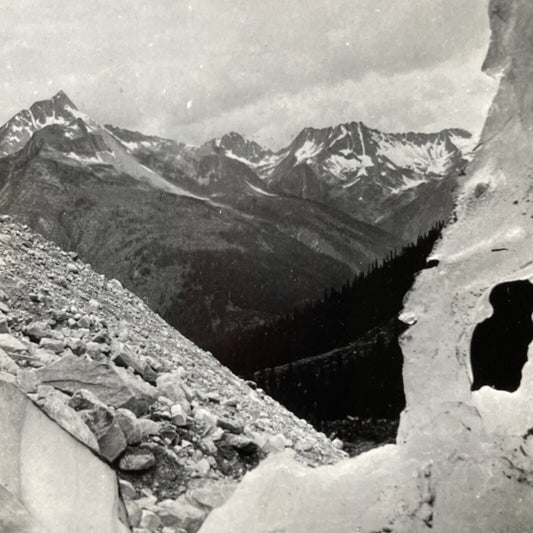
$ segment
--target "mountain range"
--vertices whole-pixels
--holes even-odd
[[[453,203],[452,192],[468,159],[471,134],[454,128],[435,133],[385,134],[357,122],[322,129],[306,128],[287,147],[274,152],[234,132],[195,146],[95,122],[76,107],[63,91],[50,99],[37,102],[8,121],[0,130],[0,211],[18,216],[31,227],[92,264],[95,269],[121,281],[173,325],[202,346],[209,347],[215,338],[236,327],[245,327],[286,312],[304,300],[319,297],[325,289],[338,286],[390,252],[424,233],[437,221],[449,217]]]

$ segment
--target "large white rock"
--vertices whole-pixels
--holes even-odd
[[[6,508],[20,514],[20,521],[15,520],[14,524],[0,529],[5,532],[90,533],[124,533],[130,530],[119,518],[123,513],[114,472],[94,455],[89,449],[70,435],[47,416],[13,385],[0,381],[0,488],[5,489],[0,492],[0,525],[8,523],[4,514],[14,517],[13,513],[4,512]],[[21,506],[27,510],[27,516],[20,511]]]
[[[402,337],[403,371],[407,407],[402,414],[397,444],[374,450],[331,467],[309,470],[283,454],[272,457],[246,477],[225,505],[214,511],[203,525],[201,533],[304,533],[436,532],[441,533],[533,532],[533,437],[526,435],[533,425],[533,354],[531,346],[518,390],[512,393],[485,388],[471,392],[470,344],[475,326],[493,313],[488,297],[494,287],[506,281],[533,279],[533,129],[533,2],[529,0],[490,0],[492,39],[484,68],[500,79],[500,86],[492,106],[472,165],[459,191],[455,223],[449,224],[431,257],[439,260],[438,266],[421,272],[405,303],[404,315],[411,325]]]
[[[15,496],[4,487],[0,485],[0,531],[8,533],[46,533],[43,528],[38,524],[25,507]]]

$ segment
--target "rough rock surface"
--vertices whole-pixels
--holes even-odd
[[[73,394],[79,390],[84,389],[94,393],[100,400],[118,408],[128,408],[138,415],[144,414],[155,400],[155,391],[145,382],[108,362],[95,362],[89,358],[83,358],[72,355],[67,355],[58,361],[37,371],[38,378],[42,383],[47,384],[68,393]]]
[[[407,404],[401,418],[397,444],[370,451],[354,459],[311,471],[283,455],[270,458],[244,479],[228,503],[213,512],[201,528],[202,533],[326,532],[469,532],[533,531],[533,410],[533,356],[531,347],[516,393],[485,387],[473,392],[470,346],[475,326],[494,313],[488,298],[494,287],[508,281],[533,279],[532,143],[533,139],[533,4],[528,0],[491,0],[490,7],[492,38],[484,69],[500,78],[500,86],[490,111],[474,161],[460,188],[454,222],[448,225],[432,256],[438,266],[422,271],[405,303],[404,319],[411,326],[403,336],[404,382]],[[504,362],[513,355],[507,350],[500,354]]]
[[[13,385],[0,381],[0,450],[0,530],[11,533],[20,532],[46,532],[65,533],[97,531],[103,533],[125,533],[129,528],[119,520],[119,496],[116,478],[112,470],[102,462],[86,447],[74,439],[44,414],[21,392]]]
[[[279,441],[288,449],[304,439],[312,444],[298,452],[300,461],[312,465],[332,463],[346,457],[325,435],[317,432],[306,422],[296,417],[258,389],[254,390],[221,365],[211,354],[202,351],[157,316],[138,298],[112,280],[108,280],[77,259],[76,254],[64,252],[9,217],[0,216],[0,317],[5,317],[4,349],[0,354],[0,380],[13,383],[69,432],[93,447],[103,460],[108,461],[128,488],[123,495],[136,503],[127,505],[139,522],[162,531],[163,527],[196,531],[213,507],[220,505],[232,492],[226,488],[239,480],[273,449],[269,443]]]

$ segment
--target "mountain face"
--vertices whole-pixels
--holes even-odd
[[[240,161],[256,171],[259,175],[263,175],[279,161],[281,156],[268,149],[265,149],[253,140],[244,138],[240,133],[232,132],[219,138],[214,139],[206,143],[205,147],[210,147],[215,151],[223,154],[230,158]]]
[[[448,218],[453,204],[451,193],[457,183],[457,176],[467,163],[467,150],[473,147],[470,133],[459,129],[450,129],[430,134],[418,133],[390,134],[371,129],[359,121],[322,129],[305,128],[289,146],[274,154],[257,146],[253,159],[238,149],[243,145],[242,139],[233,134],[220,140],[219,145],[226,155],[247,163],[256,171],[271,191],[318,202],[393,232],[406,241],[413,240],[426,231],[437,221]],[[406,227],[402,220],[411,222]],[[442,197],[443,189],[447,193]]]
[[[24,110],[17,114],[13,118],[0,128],[0,157],[5,156],[22,148],[35,132],[51,124],[62,125],[72,124],[76,119],[76,109],[74,105],[63,91],[61,91],[49,100],[40,101],[33,104],[28,110]]]
[[[395,247],[398,241],[388,233],[320,203],[277,193],[247,164],[226,155],[216,142],[197,148],[172,141],[100,125],[76,108],[63,92],[48,101],[39,102],[12,118],[0,131],[0,144],[4,157],[0,158],[0,211],[18,216],[27,224],[66,249],[76,251],[99,271],[118,279],[187,336],[204,346],[234,327],[242,327],[286,312],[303,300],[319,297],[327,287],[338,286]],[[239,141],[250,158],[258,149]],[[230,137],[219,144],[229,147]]]

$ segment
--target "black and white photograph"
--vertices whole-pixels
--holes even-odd
[[[22,0],[0,4],[0,533],[533,533],[533,183],[533,4],[532,0]]]

